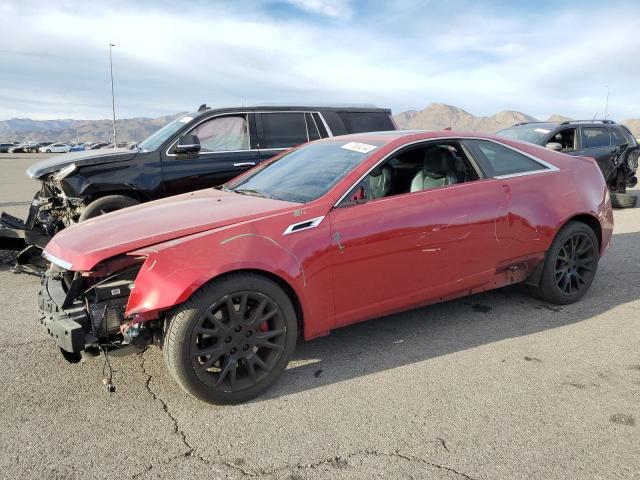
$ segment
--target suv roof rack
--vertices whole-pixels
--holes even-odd
[[[552,123],[554,122],[544,121],[528,121],[524,122],[520,122],[513,125],[514,126],[520,126],[530,124],[537,124]]]
[[[608,119],[590,119],[586,120],[570,120],[560,123],[560,125],[566,125],[572,123],[598,123],[609,124],[613,124],[617,123],[613,121]]]

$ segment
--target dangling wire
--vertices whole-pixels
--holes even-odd
[[[100,345],[100,349],[104,355],[103,372],[103,383],[105,386],[108,393],[114,393],[116,388],[113,382],[113,371],[108,354],[108,350],[104,345]],[[106,373],[108,370],[108,376]]]

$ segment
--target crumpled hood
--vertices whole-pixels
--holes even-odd
[[[75,271],[89,270],[101,261],[117,255],[126,253],[148,246],[189,235],[257,218],[297,207],[299,204],[288,202],[219,191],[214,189],[207,189],[143,204],[97,217],[75,225],[61,231],[50,241],[45,249],[45,254],[51,261],[51,256],[63,261],[57,263]]]
[[[28,176],[35,179],[38,179],[47,174],[59,170],[64,167],[73,163],[79,166],[106,163],[129,160],[133,158],[139,151],[137,150],[131,150],[124,148],[118,148],[114,149],[105,149],[71,152],[65,154],[53,156],[31,166],[26,171]]]

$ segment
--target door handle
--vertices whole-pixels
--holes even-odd
[[[238,163],[234,163],[233,166],[236,167],[254,166],[256,165],[256,162],[240,162]]]

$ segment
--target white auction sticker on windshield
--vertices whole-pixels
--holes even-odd
[[[350,142],[340,147],[341,148],[361,153],[368,153],[377,148],[376,146],[363,143],[355,142]]]
[[[192,120],[194,119],[191,117],[184,117],[179,120],[179,121],[183,123],[187,123],[191,121]]]
[[[550,132],[550,130],[542,128],[536,128],[535,130],[536,132],[546,134]]]

